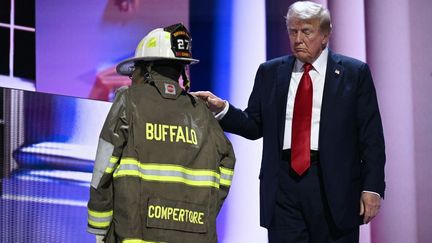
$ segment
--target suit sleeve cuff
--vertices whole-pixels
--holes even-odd
[[[376,195],[380,197],[381,198],[382,198],[380,194],[375,192],[369,191],[362,191],[364,192],[371,193]]]
[[[225,106],[223,110],[217,114],[215,114],[215,118],[218,120],[224,119],[223,118],[226,114],[227,113],[229,108],[229,104],[228,101],[224,100]]]

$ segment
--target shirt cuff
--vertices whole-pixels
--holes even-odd
[[[380,197],[381,199],[381,195],[378,193],[370,191],[362,191],[364,192],[371,193],[376,195]]]
[[[217,114],[214,114],[215,118],[218,120],[224,119],[223,118],[226,114],[227,113],[229,108],[229,105],[228,101],[224,100],[225,106],[223,110]]]

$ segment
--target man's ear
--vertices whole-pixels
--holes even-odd
[[[321,44],[322,44],[323,49],[326,47],[329,41],[330,37],[330,33],[322,33],[323,37]]]

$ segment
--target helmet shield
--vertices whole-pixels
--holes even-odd
[[[171,48],[175,56],[175,57],[184,58],[192,58],[191,49],[191,39],[190,34],[186,28],[180,23],[178,24],[172,25],[165,28],[164,27],[164,31],[171,33]]]

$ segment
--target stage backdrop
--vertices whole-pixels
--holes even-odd
[[[39,0],[32,2],[13,0],[0,0],[0,86],[104,100],[110,100],[117,86],[129,83],[127,79],[115,75],[113,67],[119,60],[132,56],[137,43],[149,29],[181,21],[190,27],[194,41],[193,55],[202,61],[191,68],[192,90],[210,90],[239,107],[245,107],[259,62],[289,53],[284,17],[287,8],[293,1],[280,0],[234,1],[225,0],[155,1],[151,0],[63,1]],[[331,10],[333,17],[333,35],[329,47],[337,52],[369,62],[375,80],[384,126],[388,162],[386,168],[387,191],[380,214],[370,225],[362,226],[361,243],[432,242],[431,226],[432,210],[432,184],[429,179],[432,166],[429,160],[432,156],[432,108],[429,91],[432,87],[431,76],[432,36],[430,30],[432,2],[428,0],[377,0],[365,1],[321,0]],[[93,242],[93,237],[85,232],[85,202],[87,198],[88,184],[98,133],[109,103],[56,95],[52,96],[36,93],[27,94],[17,90],[5,89],[2,93],[2,116],[0,122],[2,143],[1,180],[1,242]],[[265,243],[267,231],[259,227],[258,182],[261,143],[231,135],[238,161],[231,192],[218,220],[220,242],[236,243],[240,242]],[[72,214],[65,214],[73,207]],[[28,10],[36,7],[36,12]]]
[[[116,64],[121,60],[133,56],[136,47],[141,39],[152,29],[162,27],[181,22],[188,26],[189,12],[189,6],[188,1],[181,0],[161,1],[127,0],[89,1],[82,0],[71,1],[36,0],[36,91],[103,100],[112,99],[113,91],[119,87],[130,83],[129,78],[117,76],[114,69]]]

